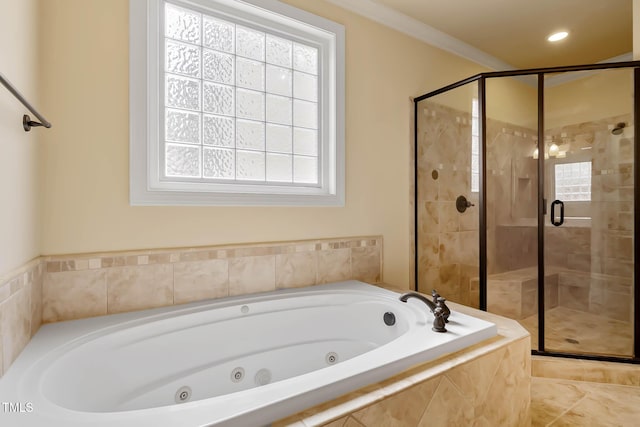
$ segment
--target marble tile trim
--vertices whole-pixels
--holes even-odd
[[[270,243],[250,245],[218,246],[198,248],[78,255],[47,257],[45,261],[43,313],[45,323],[167,306],[206,299],[248,294],[353,279],[374,283],[382,281],[382,236]]]
[[[222,259],[257,256],[287,254],[305,252],[315,252],[349,248],[382,247],[382,236],[364,236],[343,238],[265,243],[234,245],[226,245],[191,248],[157,249],[136,251],[96,253],[88,254],[60,255],[44,257],[46,264],[46,272],[51,273],[69,271],[91,270],[105,268],[157,264],[163,264],[193,261],[201,261],[213,259]]]

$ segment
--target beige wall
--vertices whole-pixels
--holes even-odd
[[[38,156],[41,128],[26,134],[22,128],[22,115],[28,111],[0,84],[0,276],[22,265],[39,254],[38,211]],[[16,86],[28,100],[38,106],[37,79],[37,0],[0,0],[0,72]]]
[[[535,79],[522,80],[514,78],[500,77],[502,78],[490,78],[486,80],[486,91],[487,113],[488,118],[535,130],[537,126],[537,90]],[[432,102],[463,112],[471,112],[471,101],[478,98],[478,83],[473,82],[428,99]]]
[[[632,113],[633,104],[633,71],[628,69],[620,70],[606,70],[563,84],[545,89],[545,128],[550,129],[558,127],[597,120],[604,118]]]
[[[478,66],[322,1],[287,0],[292,4],[346,25],[346,204],[345,208],[169,207],[131,207],[128,203],[128,0],[48,0],[41,3],[42,13],[48,17],[42,21],[42,66],[48,71],[43,77],[43,104],[55,125],[44,137],[43,185],[44,191],[42,253],[49,254],[304,239],[380,234],[384,237],[384,281],[408,287],[409,273],[409,254],[410,182],[409,153],[411,105],[409,98],[482,71]]]

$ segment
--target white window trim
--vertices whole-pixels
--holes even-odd
[[[173,183],[161,182],[159,174],[158,151],[162,106],[159,97],[161,80],[160,42],[165,35],[160,22],[160,10],[164,0],[130,0],[130,205],[213,205],[236,206],[250,205],[271,206],[344,206],[345,201],[344,90],[344,67],[345,61],[344,26],[274,0],[180,0],[179,2],[198,9],[210,9],[214,4],[216,14],[232,13],[235,18],[248,14],[255,20],[255,12],[259,8],[261,24],[272,26],[276,29],[286,28],[296,30],[296,24],[307,33],[310,25],[314,27],[315,44],[320,43],[326,53],[320,61],[322,67],[319,73],[327,79],[320,86],[321,107],[319,132],[321,140],[328,139],[321,143],[320,186],[226,184],[181,183],[177,186]]]

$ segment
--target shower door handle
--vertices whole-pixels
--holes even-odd
[[[551,224],[555,226],[559,226],[563,224],[564,222],[564,204],[562,201],[558,200],[554,200],[551,205]],[[561,206],[560,207],[560,216],[558,221],[556,221],[555,210],[555,206],[557,205]]]

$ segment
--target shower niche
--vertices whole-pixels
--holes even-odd
[[[637,171],[636,123],[640,110],[640,101],[633,96],[640,91],[640,61],[531,70],[484,73],[415,98],[415,228],[415,274],[417,291],[428,292],[435,287],[449,299],[518,320],[531,333],[533,353],[640,363],[640,288],[634,273],[638,259],[636,219],[640,204],[635,199],[640,176]],[[456,209],[456,197],[463,195],[474,205],[461,212]]]

